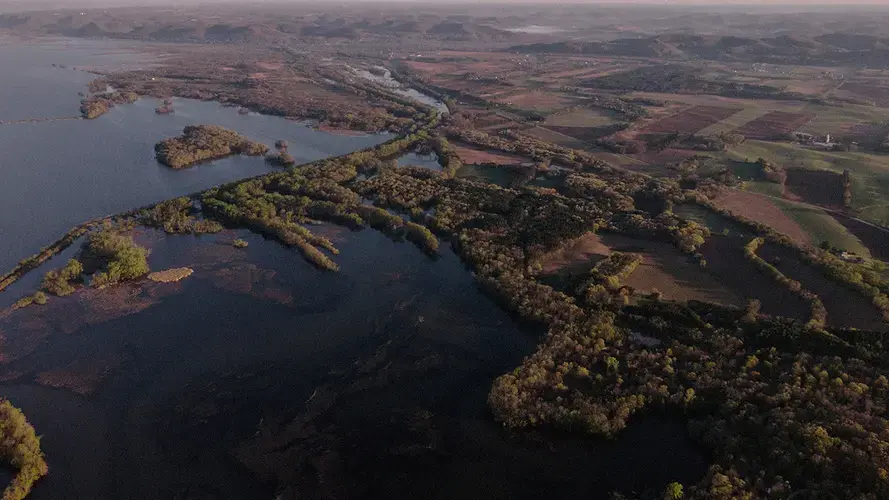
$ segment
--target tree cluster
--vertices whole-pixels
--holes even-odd
[[[268,148],[263,144],[252,141],[241,135],[221,127],[213,125],[186,126],[181,137],[166,139],[156,144],[155,149],[157,160],[163,164],[176,169],[187,167],[200,162],[240,154],[254,156],[261,156],[267,153]]]

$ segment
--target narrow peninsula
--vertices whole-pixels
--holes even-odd
[[[268,147],[261,143],[255,142],[230,130],[214,125],[186,126],[181,136],[160,141],[155,147],[156,157],[159,162],[172,168],[177,169],[188,167],[200,162],[227,157],[233,155],[263,156],[268,152]]]

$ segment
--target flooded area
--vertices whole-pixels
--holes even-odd
[[[215,236],[168,236],[139,228],[136,240],[151,249],[150,263],[154,271],[187,265],[196,272],[179,283],[144,282],[99,290],[85,289],[41,307],[28,307],[0,320],[5,340],[0,351],[0,391],[24,411],[40,432],[52,473],[36,486],[31,498],[272,498],[277,490],[289,498],[308,496],[323,488],[400,498],[529,498],[554,490],[589,496],[603,490],[659,489],[671,481],[705,471],[705,460],[689,443],[682,426],[651,418],[631,427],[616,442],[600,442],[503,431],[489,416],[485,400],[492,381],[532,352],[541,332],[521,325],[477,289],[471,275],[449,249],[434,260],[408,243],[395,242],[372,230],[353,232],[338,227],[318,226],[312,230],[337,242],[342,273],[326,273],[309,266],[295,251],[245,231],[227,231]],[[250,245],[241,251],[230,244],[236,236]],[[682,469],[669,465],[681,456]]]
[[[399,167],[413,166],[417,166],[431,170],[439,171],[443,170],[438,157],[435,153],[425,154],[409,153],[398,158],[397,161]]]
[[[64,38],[45,38],[38,40],[23,40],[14,36],[0,35],[0,94],[0,121],[56,117],[79,116],[79,93],[87,91],[86,85],[98,76],[90,71],[125,70],[149,67],[152,63],[152,57],[128,48],[132,45],[118,43]]]
[[[372,230],[355,231],[319,223],[311,231],[336,243],[339,273],[323,272],[308,264],[297,251],[245,230],[227,230],[211,236],[173,236],[137,227],[133,239],[148,250],[151,270],[188,269],[177,282],[140,281],[101,289],[81,288],[72,295],[14,311],[4,308],[37,287],[42,273],[79,254],[79,241],[0,295],[0,394],[22,410],[39,433],[50,471],[28,498],[152,499],[359,498],[482,498],[599,497],[606,491],[657,493],[673,480],[691,484],[705,474],[708,460],[690,441],[684,426],[657,415],[642,416],[615,440],[579,439],[542,431],[507,432],[493,420],[486,401],[493,379],[515,368],[535,349],[543,331],[517,321],[479,289],[474,277],[447,245],[433,256]],[[179,134],[186,125],[214,123],[271,146],[283,138],[298,163],[344,154],[384,142],[389,134],[339,135],[315,130],[301,122],[250,113],[210,102],[174,99],[175,114],[156,115],[159,100],[146,99],[117,107],[97,119],[0,125],[0,269],[7,269],[81,222],[275,170],[260,158],[234,157],[176,171],[156,163],[153,149],[156,141]],[[0,120],[76,115],[77,95],[92,75],[67,68],[64,42],[33,59],[8,47],[0,47],[0,63],[19,61],[25,75],[53,71],[70,71],[75,78],[58,77],[65,97],[38,104],[39,95],[23,94],[34,106],[16,109],[0,98]],[[127,55],[106,47],[93,57],[88,49],[78,65],[102,65]],[[436,156],[410,153],[397,163],[441,170]],[[234,248],[235,238],[246,240],[247,248]]]
[[[447,105],[436,98],[426,95],[415,89],[404,87],[400,82],[393,78],[390,71],[381,67],[374,68],[378,74],[365,69],[357,69],[353,68],[354,73],[362,78],[372,81],[388,88],[397,94],[417,101],[435,108],[442,113],[450,113]]]
[[[174,98],[175,114],[159,116],[154,111],[162,102],[147,97],[129,105],[118,106],[97,119],[0,125],[0,149],[4,152],[0,162],[0,269],[8,270],[23,257],[30,255],[59,237],[72,226],[88,220],[202,190],[219,184],[266,173],[276,168],[255,157],[233,157],[178,171],[159,165],[154,156],[154,145],[160,140],[180,134],[186,125],[211,124],[223,126],[270,146],[282,138],[290,144],[289,153],[300,163],[348,153],[384,142],[391,136],[387,134],[340,135],[314,130],[303,123],[276,117],[256,114],[240,115],[236,108],[222,106],[216,103]],[[64,94],[70,109],[63,112],[70,114],[77,112],[79,90],[88,80],[75,80],[70,92]],[[0,103],[30,99],[28,95],[20,98],[14,87],[0,87],[16,96],[0,99]],[[32,113],[61,113],[57,111],[34,109]]]

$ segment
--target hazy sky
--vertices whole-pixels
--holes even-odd
[[[395,0],[403,2],[428,4],[434,3],[439,5],[449,3],[500,3],[585,4],[658,5],[662,6],[707,5],[717,6],[736,5],[748,5],[780,7],[792,6],[796,7],[817,6],[848,7],[852,5],[868,5],[889,7],[889,0]],[[317,0],[247,0],[0,0],[0,8],[10,8],[34,10],[42,8],[63,8],[98,7],[133,5],[169,5],[235,3],[255,3],[260,2],[284,4],[289,3],[323,3]],[[368,3],[391,3],[393,0],[331,0],[336,4],[355,2]]]

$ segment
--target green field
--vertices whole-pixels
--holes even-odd
[[[725,159],[739,161],[755,161],[760,157],[786,168],[800,168],[814,170],[826,170],[841,173],[845,170],[852,172],[853,188],[852,204],[859,212],[861,218],[885,225],[889,225],[889,156],[855,152],[833,152],[808,149],[787,143],[756,141],[748,141],[723,155]],[[771,192],[763,194],[775,195]]]
[[[806,113],[812,113],[817,116],[806,125],[802,127],[799,131],[816,135],[823,135],[829,133],[839,137],[843,131],[849,130],[851,125],[860,124],[878,123],[889,119],[889,109],[874,106],[856,105],[847,104],[842,106],[828,106],[816,104],[808,104],[799,112]]]
[[[774,204],[797,223],[811,237],[811,243],[816,246],[825,241],[829,242],[832,246],[869,258],[871,254],[866,246],[828,213],[813,207],[806,205],[784,200],[773,200]]]
[[[582,108],[571,111],[562,113],[556,113],[546,118],[545,125],[568,127],[596,127],[612,125],[620,122],[620,116],[615,112],[603,109]]]
[[[699,131],[697,135],[714,135],[720,133],[730,132],[739,128],[745,125],[751,121],[766,114],[769,110],[759,107],[748,107],[719,122],[713,124]]]

